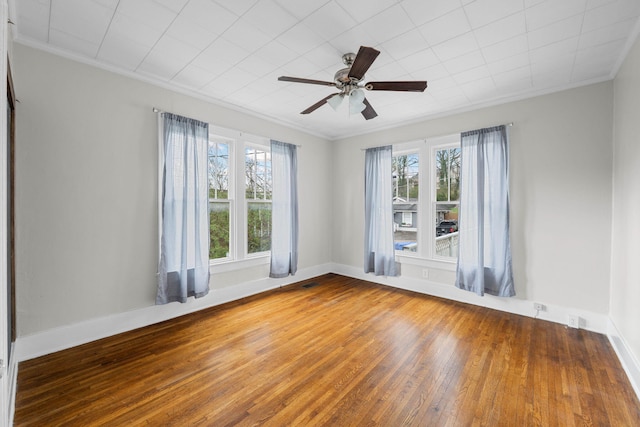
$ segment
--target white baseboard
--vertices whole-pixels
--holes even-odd
[[[634,355],[627,342],[619,331],[613,320],[610,318],[608,323],[609,329],[607,334],[612,346],[620,361],[626,374],[629,379],[634,390],[640,400],[640,364],[638,360]]]
[[[155,305],[131,311],[85,321],[44,331],[31,335],[17,338],[15,346],[15,357],[18,362],[27,360],[135,329],[236,300],[331,272],[333,264],[324,264],[297,271],[296,275],[278,279],[270,278],[265,278],[219,289],[212,289],[207,296],[197,299],[190,299],[186,304],[172,303],[164,305]]]
[[[608,316],[583,310],[566,307],[545,304],[545,311],[536,312],[533,306],[533,301],[514,298],[503,298],[486,295],[482,297],[470,292],[461,290],[452,285],[438,283],[423,279],[410,278],[402,276],[396,277],[376,276],[364,273],[363,269],[341,264],[334,264],[333,272],[347,276],[411,291],[425,294],[511,313],[545,320],[567,325],[569,315],[579,316],[581,320],[580,328],[600,333],[606,334],[608,329]]]

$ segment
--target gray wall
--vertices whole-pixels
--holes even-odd
[[[614,195],[613,214],[611,296],[611,318],[633,354],[636,367],[640,368],[640,311],[638,307],[640,300],[640,270],[639,266],[640,254],[640,41],[636,41],[615,79],[614,174],[613,191]],[[635,371],[636,381],[640,380],[640,372]]]
[[[302,145],[299,151],[300,231],[299,269],[330,263],[331,255],[331,144],[323,139],[148,84],[16,44],[14,67],[15,88],[18,95],[16,165],[17,299],[18,335],[23,336],[58,327],[153,305],[155,300],[157,258],[157,119],[153,107],[200,119],[212,124]],[[213,290],[268,276],[268,266],[263,265],[214,275],[210,284]]]
[[[610,245],[612,161],[613,82],[598,84],[415,124],[394,129],[341,140],[334,143],[334,217],[345,219],[334,227],[334,258],[337,262],[358,268],[362,267],[363,239],[362,212],[364,187],[362,175],[365,155],[361,148],[453,134],[463,131],[512,122],[510,150],[510,179],[512,247],[517,298],[542,302],[546,304],[605,314],[609,311]],[[454,274],[443,267],[442,272],[430,265],[430,279],[453,287]],[[420,279],[420,269],[403,264],[403,276]]]
[[[332,142],[118,75],[16,44],[14,71],[18,96],[17,198],[17,299],[19,336],[153,305],[157,259],[156,118],[150,107],[155,106],[222,126],[303,145],[299,153],[300,173],[301,269],[332,262],[362,270],[363,147],[402,142],[443,135],[514,121],[511,136],[512,245],[518,298],[605,314],[609,314],[612,204],[612,176],[613,82],[608,82]],[[212,289],[231,287],[247,281],[266,277],[267,267],[261,266],[214,275]],[[432,268],[431,279],[453,287],[451,270]],[[419,277],[419,269],[403,268],[404,277]]]

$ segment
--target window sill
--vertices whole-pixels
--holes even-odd
[[[239,270],[252,267],[266,265],[270,264],[270,254],[266,253],[239,260],[210,260],[210,273],[213,274]]]
[[[449,260],[443,259],[429,259],[416,256],[395,254],[396,261],[402,264],[414,265],[423,267],[455,272],[456,271],[457,261],[456,259]]]

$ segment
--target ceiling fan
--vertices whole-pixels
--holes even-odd
[[[336,87],[340,92],[329,95],[301,112],[301,114],[308,114],[314,111],[326,103],[337,109],[344,97],[349,96],[349,108],[351,113],[361,113],[366,120],[375,118],[377,114],[365,97],[362,89],[371,90],[423,92],[427,86],[427,81],[395,81],[363,82],[364,75],[381,52],[371,47],[361,46],[357,54],[349,53],[342,55],[342,61],[347,67],[339,70],[335,74],[333,82],[301,78],[285,76],[280,76],[277,80],[282,81],[331,86]]]

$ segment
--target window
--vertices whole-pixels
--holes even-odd
[[[212,263],[246,260],[268,254],[271,247],[271,194],[272,190],[270,142],[267,138],[262,138],[243,134],[225,129],[210,126],[209,147],[208,154],[210,259]]]
[[[418,247],[418,229],[419,195],[420,184],[419,179],[419,154],[415,152],[411,152],[405,154],[401,153],[392,157],[393,189],[394,244],[396,250],[409,251],[416,252]]]
[[[208,151],[209,206],[209,225],[210,242],[209,259],[215,259],[226,258],[230,257],[231,250],[230,243],[230,226],[231,202],[229,189],[230,161],[230,152],[231,140],[222,137],[210,136]]]
[[[460,182],[460,144],[456,146],[438,147],[434,149],[435,172],[434,181],[434,217],[436,221],[435,255],[441,257],[456,257],[458,245],[458,217]]]
[[[245,170],[246,178],[245,197],[247,201],[247,245],[249,254],[269,251],[271,246],[271,195],[272,191],[271,170],[271,163],[270,152],[264,149],[249,146],[245,148]]]
[[[394,155],[392,163],[393,183],[393,202],[394,242],[397,253],[413,257],[437,260],[450,260],[457,257],[458,231],[457,227],[459,203],[460,175],[460,149],[459,134],[445,137],[394,145]]]

